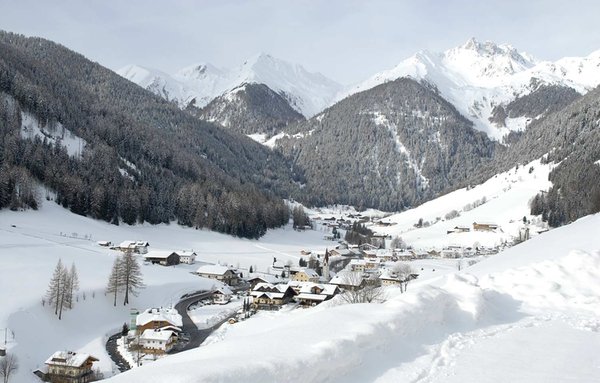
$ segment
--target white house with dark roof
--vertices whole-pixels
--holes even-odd
[[[179,257],[180,263],[187,264],[194,264],[196,259],[197,255],[194,251],[182,250],[180,250],[175,252]]]
[[[218,304],[226,304],[230,301],[233,294],[232,290],[227,286],[224,285],[217,288],[212,292],[213,303]]]

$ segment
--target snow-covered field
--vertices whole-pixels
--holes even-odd
[[[546,382],[592,382],[600,380],[600,357],[597,352],[600,335],[600,214],[540,235],[471,266],[458,271],[457,260],[428,259],[411,262],[420,279],[409,283],[407,294],[388,287],[385,303],[348,305],[335,298],[313,309],[291,309],[259,314],[243,322],[223,325],[198,349],[170,356],[112,378],[115,382],[301,382],[495,382],[499,381]],[[197,266],[166,267],[142,264],[145,288],[129,307],[113,307],[111,298],[103,294],[116,252],[97,246],[96,241],[148,240],[153,249],[192,249],[198,253],[197,262],[222,262],[266,272],[274,259],[297,264],[302,249],[321,251],[335,243],[323,240],[324,229],[298,232],[288,228],[273,230],[257,241],[170,225],[116,226],[72,214],[53,203],[45,201],[39,211],[0,212],[0,328],[9,328],[9,352],[17,354],[21,367],[13,382],[35,381],[31,372],[56,350],[65,349],[88,352],[100,359],[99,367],[109,376],[115,371],[104,349],[105,335],[115,333],[124,322],[129,322],[129,309],[173,305],[183,293],[212,287],[214,282],[190,274]],[[401,235],[409,244],[442,246],[459,242],[452,236],[465,236],[465,245],[494,243],[513,234],[528,214],[527,201],[538,191],[548,188],[547,174],[551,167],[535,162],[496,176],[480,186],[460,190],[408,211],[384,219],[397,224],[377,229],[393,235]],[[40,303],[58,258],[78,268],[81,285],[78,302],[59,322],[51,310]],[[482,233],[445,234],[448,228],[483,220],[496,222],[503,230],[487,240]],[[432,222],[452,209],[460,210],[460,217],[416,230],[413,225],[420,218]],[[198,323],[219,315],[210,305],[191,313]],[[311,210],[310,215],[342,215],[350,212],[345,207]],[[487,203],[468,211],[461,210],[463,206],[486,196]],[[365,215],[382,216],[382,212],[370,211]],[[217,311],[234,304],[216,307]]]
[[[482,184],[469,188],[460,189],[414,208],[385,218],[383,221],[393,223],[392,227],[371,227],[376,232],[395,236],[399,235],[410,245],[417,249],[427,250],[434,248],[440,249],[452,245],[470,247],[477,243],[483,246],[492,247],[506,241],[511,242],[525,226],[522,219],[535,220],[530,214],[529,201],[542,190],[548,190],[551,184],[548,180],[548,174],[554,165],[548,164],[543,165],[537,160],[494,176]],[[500,228],[495,232],[487,232],[473,231],[473,222],[496,223]],[[446,234],[457,226],[470,227],[470,232]],[[535,225],[530,225],[530,235],[534,236],[536,232],[544,228],[542,222]],[[445,215],[455,210],[461,215],[452,219],[445,219]],[[431,224],[427,227],[414,228],[419,219]],[[476,205],[484,199],[486,202],[469,210],[469,205]]]
[[[148,367],[113,377],[114,382],[144,381],[149,382],[285,382],[466,382],[561,382],[565,381],[592,382],[600,380],[600,357],[596,351],[600,340],[600,254],[597,239],[600,226],[600,215],[595,215],[541,235],[462,271],[439,278],[412,283],[405,295],[390,287],[385,304],[337,305],[335,299],[313,309],[265,314],[261,317],[229,326],[209,345],[159,361]]]
[[[199,265],[181,265],[170,267],[142,264],[143,277],[147,288],[126,307],[122,306],[122,297],[115,309],[110,298],[104,295],[112,264],[117,253],[97,245],[95,241],[108,240],[118,244],[125,240],[149,240],[151,249],[192,249],[198,253],[197,262],[222,262],[265,271],[275,258],[285,261],[290,260],[296,265],[303,247],[324,248],[332,242],[322,241],[322,234],[314,231],[300,233],[288,228],[271,231],[258,241],[236,238],[208,231],[200,231],[175,225],[162,225],[116,226],[73,214],[52,202],[44,202],[39,211],[14,212],[0,211],[0,330],[0,344],[4,341],[4,328],[8,328],[8,348],[18,356],[21,367],[13,382],[30,382],[36,379],[31,372],[35,369],[43,366],[43,362],[55,351],[62,349],[79,350],[90,353],[100,359],[99,367],[109,375],[113,369],[109,358],[104,350],[105,336],[116,332],[125,322],[130,323],[129,309],[172,305],[185,293],[202,289],[209,289],[216,283],[191,274]],[[42,307],[42,299],[59,257],[69,267],[73,262],[78,270],[81,287],[74,309],[63,313],[63,318],[60,322],[49,307]]]

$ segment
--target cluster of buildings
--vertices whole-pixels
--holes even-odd
[[[130,337],[130,345],[134,345],[140,351],[145,354],[158,355],[162,355],[171,351],[177,342],[182,329],[182,316],[173,308],[161,308],[150,308],[138,314],[135,320],[135,326],[131,326],[130,333],[133,337]]]

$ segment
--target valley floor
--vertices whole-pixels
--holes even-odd
[[[335,298],[312,309],[296,309],[259,313],[250,320],[220,327],[200,348],[177,354],[113,377],[115,382],[236,382],[241,380],[251,382],[513,382],[591,382],[600,380],[600,359],[595,351],[600,343],[600,257],[598,241],[600,214],[540,235],[458,272],[455,260],[421,260],[412,265],[423,275],[409,285],[407,294],[388,287],[385,303],[348,305]],[[274,230],[259,240],[238,239],[215,233],[167,225],[115,226],[74,215],[52,203],[45,203],[40,211],[0,213],[0,326],[9,328],[8,351],[17,355],[21,366],[13,382],[30,382],[36,379],[31,372],[56,350],[63,349],[88,352],[100,359],[99,366],[108,377],[116,371],[104,349],[105,335],[115,333],[129,318],[129,308],[118,302],[116,309],[104,291],[115,253],[96,244],[96,240],[109,240],[115,243],[128,239],[148,240],[153,248],[196,250],[199,261],[239,263],[241,268],[252,266],[264,271],[275,259],[297,263],[302,249],[322,249],[333,246],[317,231],[296,232],[290,228]],[[214,283],[191,274],[195,266],[181,265],[174,267],[142,265],[146,287],[130,306],[140,309],[174,304],[183,293],[211,288]],[[65,312],[62,322],[41,301],[58,257],[67,265],[75,262],[81,279],[81,292],[73,310]],[[213,313],[199,313],[199,322]]]

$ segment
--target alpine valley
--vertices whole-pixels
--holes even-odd
[[[229,69],[199,62],[170,73],[140,64],[126,66],[115,72],[54,41],[0,30],[0,341],[0,374],[6,382],[86,382],[103,379],[113,382],[352,382],[599,382],[600,329],[600,52],[545,62],[509,45],[473,39],[443,52],[422,51],[356,84],[345,85],[268,54],[258,54]]]
[[[415,206],[460,187],[476,184],[517,164],[523,164],[543,156],[560,165],[551,176],[557,185],[548,195],[540,196],[539,213],[556,225],[587,214],[600,204],[599,187],[593,180],[597,173],[598,145],[590,136],[597,135],[598,94],[592,91],[600,84],[600,50],[583,57],[568,57],[552,62],[540,60],[509,45],[478,41],[472,37],[464,44],[441,53],[421,51],[389,70],[382,71],[355,85],[341,86],[317,73],[309,73],[300,66],[262,54],[247,60],[239,67],[232,70],[218,69],[208,64],[195,65],[170,75],[132,65],[117,71],[123,76],[175,103],[200,118],[247,135],[284,155],[303,191],[291,190],[289,196],[311,205],[350,204],[357,207],[396,211]],[[557,192],[562,187],[569,187],[575,174],[586,190],[567,194]]]

